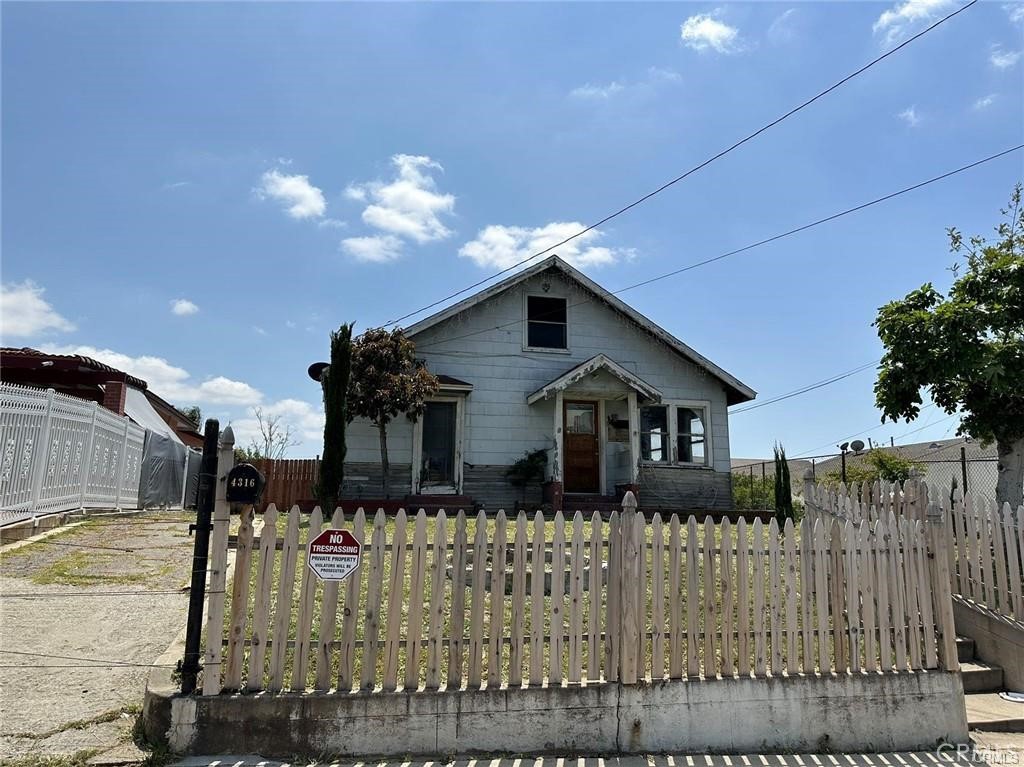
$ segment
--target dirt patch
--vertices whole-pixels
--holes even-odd
[[[52,757],[66,761],[93,757],[130,745],[135,716],[140,707],[150,666],[185,625],[193,543],[186,530],[194,514],[148,514],[144,516],[96,518],[63,533],[0,555],[0,761],[44,764]]]

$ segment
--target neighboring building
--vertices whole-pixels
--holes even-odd
[[[543,499],[557,509],[614,502],[628,488],[637,492],[644,508],[727,510],[731,507],[731,487],[728,406],[753,400],[754,391],[554,255],[406,329],[426,367],[441,378],[441,388],[415,425],[402,417],[391,422],[388,433],[392,494],[457,496],[492,509],[512,509],[520,498],[532,505],[542,501],[540,485],[522,492],[506,480],[507,468],[529,451],[544,450],[548,456]],[[349,427],[345,495],[380,496],[380,456],[377,430],[367,421],[358,420]]]
[[[199,453],[192,448],[201,447],[203,442],[196,425],[185,415],[149,390],[146,382],[92,358],[80,355],[51,354],[28,348],[0,348],[0,378],[3,382],[41,389],[51,389],[58,393],[93,402],[121,417],[125,417],[145,430],[139,471],[138,507],[193,505],[198,481]],[[69,433],[63,437],[65,463],[73,447],[74,437]],[[86,429],[79,437],[78,451],[85,446]],[[94,426],[96,421],[98,409],[92,415]]]
[[[955,482],[962,490],[965,474],[968,489],[991,495],[995,494],[998,458],[995,443],[984,444],[970,437],[954,438],[894,446],[874,445],[874,449],[897,455],[917,464],[922,478],[935,486],[948,487]],[[838,476],[842,469],[842,457],[838,455],[821,460],[815,460],[814,475],[819,478],[831,473]],[[851,452],[846,453],[847,469],[863,465],[870,448],[857,453]]]
[[[95,402],[118,415],[127,415],[141,425],[190,447],[201,448],[204,442],[197,426],[186,415],[149,390],[147,382],[87,356],[51,354],[27,348],[0,348],[0,380],[7,382],[44,389],[51,388],[60,393]]]

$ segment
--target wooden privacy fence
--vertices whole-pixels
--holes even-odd
[[[305,547],[325,523],[318,508],[307,518],[294,507],[286,515],[269,506],[256,537],[251,508],[241,514],[233,579],[227,584],[223,567],[229,543],[226,506],[219,505],[215,518],[203,694],[231,691],[448,689],[672,679],[957,668],[947,558],[929,556],[941,543],[942,525],[888,515],[873,524],[805,519],[799,526],[755,523],[653,517],[646,522],[629,494],[622,513],[577,515],[571,519],[477,514],[395,516],[335,513],[329,525],[349,529],[364,545],[361,568],[342,583],[320,583],[306,564]]]
[[[258,459],[254,464],[264,476],[266,480],[261,502],[264,507],[272,503],[281,508],[289,508],[298,504],[307,503],[317,497],[314,489],[319,481],[319,458],[314,459]]]
[[[948,530],[946,553],[951,580],[951,593],[1024,625],[1024,505],[1015,514],[1009,504],[999,505],[995,500],[973,492],[965,496],[956,489],[949,493],[935,490],[913,478],[902,484],[880,482],[831,488],[809,484],[805,490],[808,517],[826,520],[873,520],[891,512],[899,518],[922,519],[929,505],[944,519]]]

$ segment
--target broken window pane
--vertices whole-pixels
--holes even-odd
[[[669,436],[667,408],[663,406],[649,406],[640,408],[640,430],[641,456],[642,460],[665,462],[669,460],[668,450],[670,437]]]

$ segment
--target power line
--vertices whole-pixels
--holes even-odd
[[[0,598],[4,599],[23,598],[64,598],[128,596],[186,595],[188,587],[182,589],[172,590],[126,591],[84,592],[71,592],[67,593],[55,592],[28,592],[0,593]],[[207,591],[206,594],[226,594],[225,590],[218,591]]]
[[[883,422],[871,428],[849,435],[838,440],[832,440],[817,446],[809,450],[803,451],[792,456],[794,458],[807,457],[808,454],[823,447],[848,440],[877,430],[887,425]],[[931,422],[923,426],[913,430],[905,432],[901,435],[901,438],[917,433],[925,429],[945,422],[959,415],[954,413],[946,418],[942,419],[933,423]],[[921,408],[919,413],[936,405],[933,402]]]
[[[115,667],[119,666],[134,667],[173,667],[177,664],[155,664],[92,658],[79,656],[72,656],[21,651],[5,649],[0,649],[0,653],[60,660],[81,661],[87,663],[106,664],[107,667]],[[101,666],[80,666],[83,668],[92,668]]]
[[[750,406],[741,408],[730,412],[730,416],[773,404],[826,386],[844,379],[875,366],[880,361],[876,360],[865,364],[846,372],[801,388],[793,391],[761,402]]]
[[[976,4],[979,0],[972,0],[965,5],[934,23],[890,50],[864,65],[777,118],[759,128],[733,144],[654,190],[559,242],[547,247],[520,261],[464,288],[388,322],[382,327],[388,327],[445,302],[519,267],[597,228],[648,200],[726,155],[814,103],[959,14]]]
[[[686,266],[610,292],[610,295],[616,295],[725,259],[802,232],[887,201],[964,172],[1024,148],[1024,143],[1012,147],[899,190],[849,208],[844,210],[750,244]],[[432,343],[416,345],[419,350],[472,337],[480,334],[521,324],[523,319],[517,319],[510,322],[477,330],[463,335],[442,339]],[[594,298],[588,298],[566,307],[571,308],[592,302]]]

